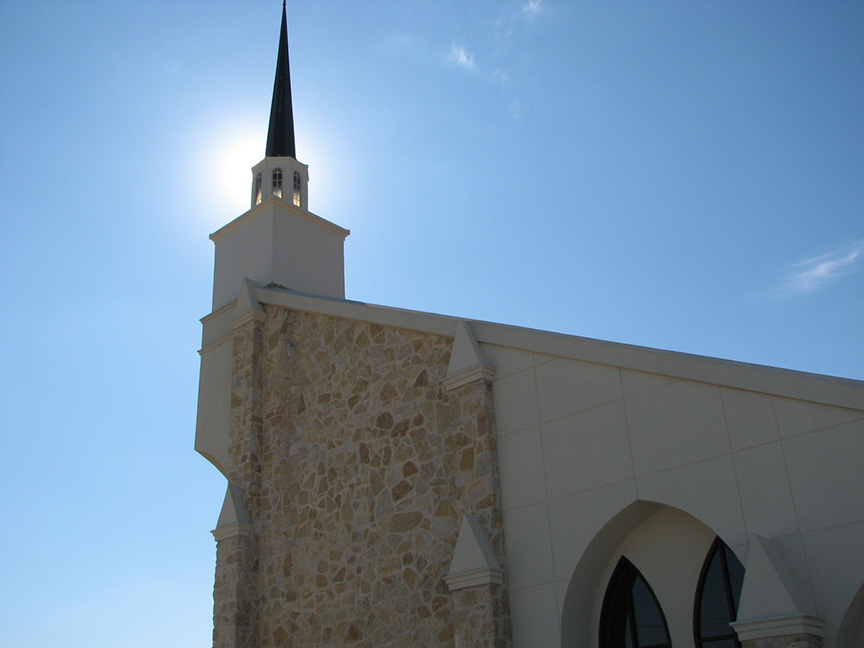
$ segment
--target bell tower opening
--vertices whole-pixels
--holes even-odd
[[[282,199],[283,196],[283,173],[281,168],[275,168],[272,173],[272,195]]]
[[[302,207],[301,200],[301,177],[299,172],[295,171],[293,175],[293,189],[292,200],[294,205],[298,207]]]

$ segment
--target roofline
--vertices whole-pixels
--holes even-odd
[[[472,332],[479,343],[506,347],[576,360],[773,395],[864,411],[864,382],[856,380],[632,345],[477,320],[465,320],[470,322]],[[460,318],[424,312],[373,305],[361,302],[316,296],[273,287],[258,288],[255,295],[261,303],[318,314],[402,328],[432,334],[453,337]]]

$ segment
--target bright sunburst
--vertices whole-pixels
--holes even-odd
[[[218,176],[222,199],[232,206],[238,214],[248,210],[250,205],[251,167],[263,159],[264,155],[264,143],[258,135],[245,134],[228,141],[220,147],[218,170]]]

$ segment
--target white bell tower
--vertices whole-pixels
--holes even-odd
[[[283,2],[282,22],[265,158],[252,168],[251,209],[210,236],[216,245],[213,302],[214,311],[236,300],[244,279],[250,279],[264,286],[272,284],[300,292],[344,299],[344,239],[350,232],[310,212],[308,200],[308,167],[296,159],[290,75],[286,10]]]

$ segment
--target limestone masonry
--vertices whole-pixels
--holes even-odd
[[[251,523],[250,540],[238,538],[217,575],[217,589],[229,594],[217,602],[215,642],[231,646],[241,633],[257,646],[356,644],[360,646],[433,646],[482,644],[482,637],[497,637],[496,646],[510,646],[506,602],[499,587],[487,586],[469,596],[451,596],[445,582],[463,515],[476,515],[487,529],[498,560],[503,564],[503,540],[491,389],[485,380],[448,392],[443,385],[453,340],[399,329],[268,307],[265,322],[249,321],[234,332],[233,349],[232,422],[229,479],[240,488]],[[240,580],[248,582],[247,597],[264,601],[259,609],[240,612],[234,593]],[[234,627],[237,612],[244,614],[245,628]]]

